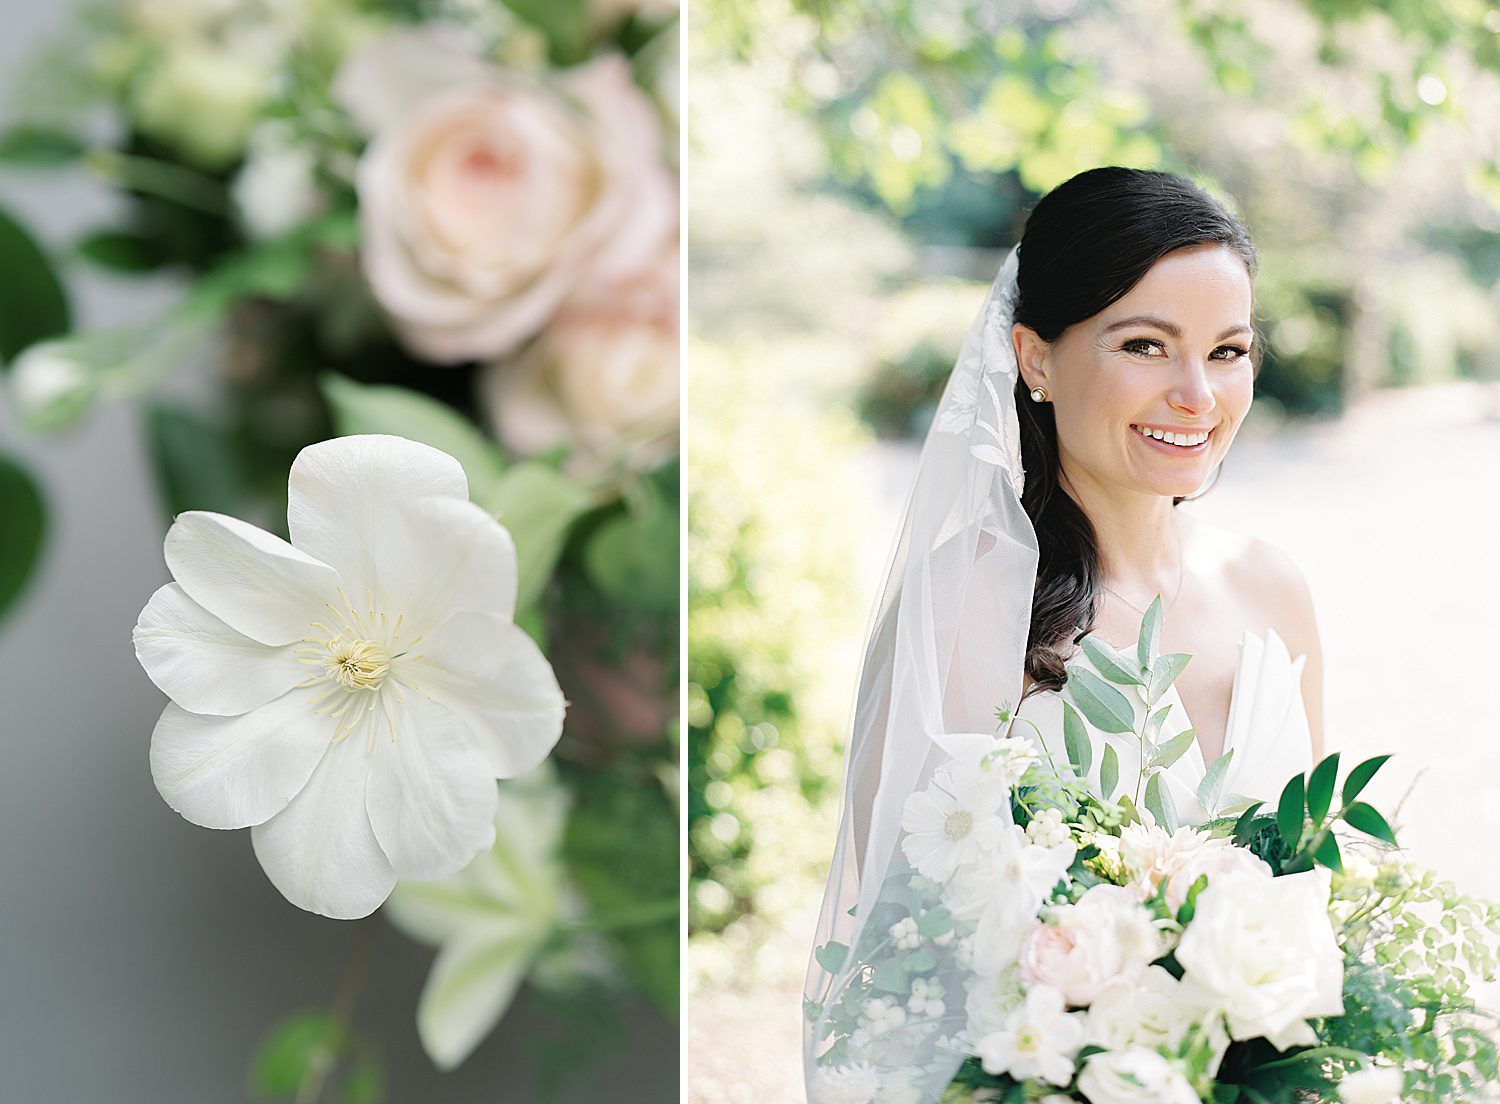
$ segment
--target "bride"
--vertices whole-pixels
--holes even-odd
[[[923,449],[916,484],[867,644],[848,753],[844,811],[808,982],[807,1086],[815,1104],[934,1103],[963,1056],[964,994],[944,994],[934,1030],[886,1031],[888,1017],[865,1029],[864,1059],[831,1067],[826,1053],[842,995],[875,945],[900,936],[864,930],[863,920],[908,871],[900,844],[903,806],[955,752],[962,734],[994,732],[997,713],[1063,760],[1062,713],[1070,669],[1094,664],[1078,645],[1086,636],[1128,652],[1154,596],[1162,611],[1161,650],[1193,656],[1162,702],[1171,706],[1163,731],[1193,733],[1190,749],[1164,775],[1175,808],[1186,823],[1207,819],[1197,784],[1226,752],[1221,791],[1237,798],[1274,801],[1285,780],[1321,757],[1321,664],[1312,602],[1299,570],[1271,544],[1195,521],[1178,505],[1212,485],[1250,406],[1258,358],[1252,292],[1257,256],[1241,221],[1193,183],[1168,173],[1110,167],[1082,172],[1039,200],[967,337]],[[1117,743],[1124,778],[1139,771],[1125,741]],[[1087,728],[1096,749],[1105,735]]]

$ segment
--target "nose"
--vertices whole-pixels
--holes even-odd
[[[1183,367],[1167,397],[1170,407],[1189,417],[1200,417],[1212,411],[1216,405],[1216,399],[1208,377],[1206,364],[1201,359],[1191,358],[1184,363]]]

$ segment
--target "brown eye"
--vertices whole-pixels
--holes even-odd
[[[1222,346],[1215,350],[1216,354],[1220,352],[1226,352],[1230,354],[1218,359],[1229,361],[1234,361],[1245,357],[1249,355],[1249,350],[1243,347],[1231,345]]]
[[[1121,349],[1138,355],[1147,355],[1153,349],[1161,349],[1161,344],[1157,341],[1146,339],[1133,339],[1122,344]]]

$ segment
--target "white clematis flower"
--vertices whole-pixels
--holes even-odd
[[[152,679],[171,699],[151,739],[151,769],[162,798],[189,821],[212,828],[251,828],[255,853],[273,883],[296,906],[340,919],[366,916],[384,901],[399,876],[427,880],[453,874],[493,845],[497,779],[528,772],[544,759],[560,735],[564,702],[550,664],[513,621],[517,567],[510,535],[468,497],[464,470],[446,453],[397,437],[356,435],[304,448],[290,469],[288,514],[291,543],[234,518],[198,510],[180,515],[165,538],[165,558],[175,580],[152,596],[134,632],[137,657]]]
[[[1004,1027],[978,1039],[974,1047],[985,1071],[993,1075],[1007,1073],[1017,1080],[1039,1079],[1057,1086],[1066,1086],[1073,1078],[1076,1057],[1086,1038],[1086,1013],[1067,1013],[1062,994],[1045,986],[1036,986],[1027,993],[1024,1003],[1010,1014]]]
[[[417,1005],[417,1029],[425,1051],[439,1069],[450,1070],[461,1064],[501,1018],[564,911],[564,874],[560,853],[568,800],[547,763],[535,772],[499,786],[495,846],[459,873],[437,882],[399,881],[383,913],[399,929],[412,938],[440,948]]]

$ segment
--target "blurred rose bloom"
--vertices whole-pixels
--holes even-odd
[[[558,447],[595,455],[634,453],[639,460],[657,452],[648,446],[674,442],[679,410],[679,250],[674,240],[651,265],[632,277],[594,288],[567,302],[541,337],[513,362],[491,364],[481,385],[497,432],[509,447],[526,456]]]
[[[334,97],[373,137],[358,171],[365,276],[404,342],[417,355],[443,364],[505,356],[545,326],[565,300],[582,288],[623,279],[645,268],[677,225],[676,190],[662,158],[660,123],[648,97],[634,85],[625,59],[610,55],[542,80],[483,63],[440,32],[404,29],[350,56],[335,81]]]

